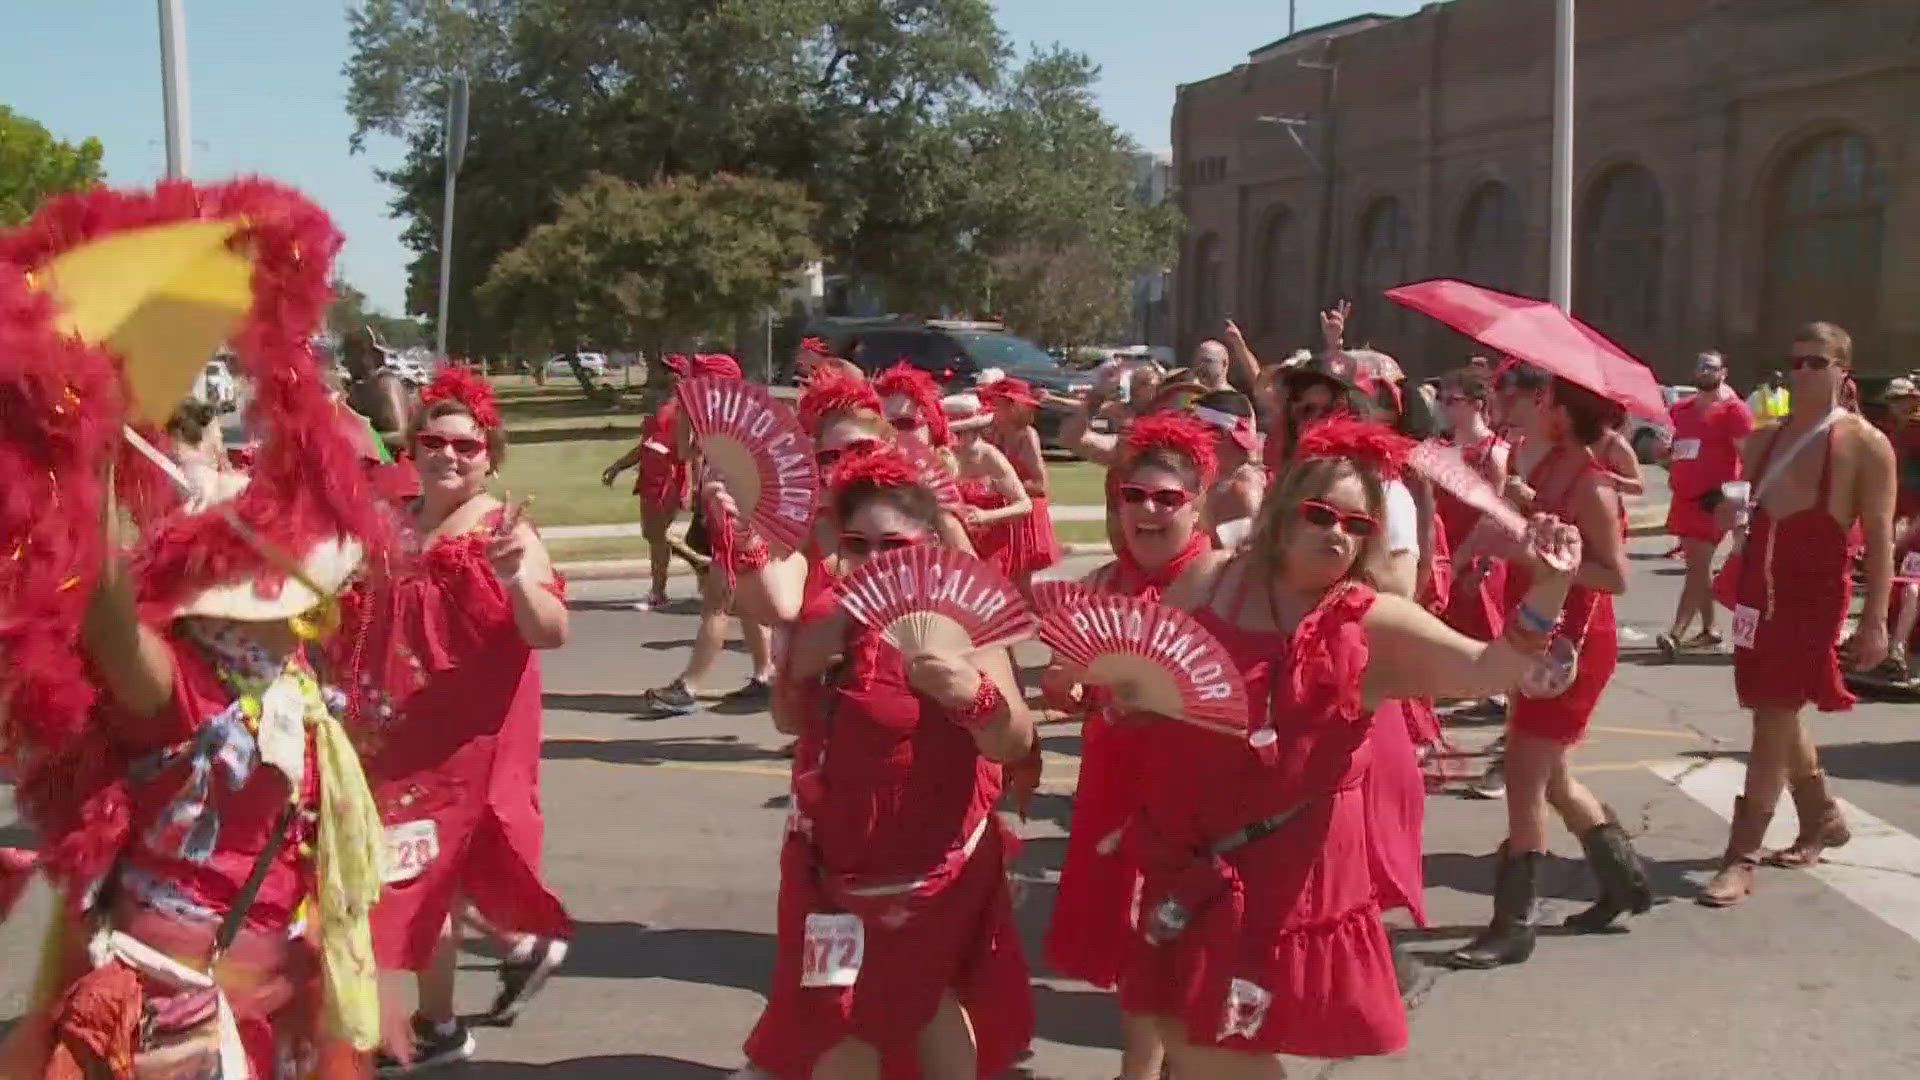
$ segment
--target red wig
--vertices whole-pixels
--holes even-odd
[[[1191,463],[1199,478],[1201,490],[1210,486],[1217,474],[1217,461],[1213,428],[1186,413],[1158,413],[1139,418],[1127,429],[1121,466],[1130,470],[1139,456],[1149,452],[1160,452],[1182,457]]]
[[[470,368],[450,364],[443,367],[419,394],[422,407],[441,401],[456,401],[466,408],[478,426],[486,430],[498,430],[502,425],[496,406],[493,388],[486,378]]]
[[[826,419],[839,414],[866,411],[879,415],[883,412],[881,399],[871,383],[835,372],[823,371],[814,376],[799,402],[798,415],[808,434],[817,438],[821,426]]]
[[[873,383],[879,397],[904,396],[913,401],[921,420],[927,426],[930,444],[936,447],[949,445],[951,438],[949,426],[941,400],[941,391],[928,373],[905,362],[900,362],[887,369]]]
[[[1414,442],[1377,422],[1359,420],[1349,414],[1340,413],[1319,421],[1306,429],[1297,441],[1294,460],[1338,458],[1348,460],[1386,481],[1400,477]]]

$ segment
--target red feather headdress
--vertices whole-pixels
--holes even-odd
[[[1130,468],[1140,454],[1150,451],[1162,451],[1184,457],[1192,463],[1200,479],[1200,486],[1203,490],[1210,486],[1217,474],[1217,461],[1213,429],[1203,422],[1184,413],[1160,413],[1142,417],[1134,421],[1126,432],[1124,466]]]
[[[441,369],[434,378],[420,393],[420,402],[423,407],[444,400],[456,401],[467,409],[478,426],[486,430],[498,430],[501,426],[501,420],[497,410],[492,386],[482,375],[470,368],[449,364]]]
[[[737,360],[728,354],[697,354],[693,359],[692,373],[697,376],[710,376],[737,379],[743,378],[743,372]]]
[[[804,429],[811,435],[817,436],[821,424],[828,416],[865,410],[878,415],[882,413],[882,404],[878,394],[868,381],[830,371],[824,371],[815,375],[799,402],[798,415]]]
[[[1294,459],[1335,458],[1346,459],[1386,480],[1400,477],[1414,442],[1377,422],[1363,421],[1343,413],[1322,420],[1307,428],[1296,444]]]
[[[881,373],[874,383],[875,390],[882,399],[896,395],[906,397],[913,401],[923,423],[927,424],[930,441],[933,446],[946,446],[951,440],[949,426],[942,403],[941,390],[928,373],[905,362],[899,362]]]
[[[836,497],[849,486],[863,482],[877,487],[892,488],[910,487],[919,483],[919,471],[903,452],[891,445],[882,443],[869,446],[843,455],[830,474],[829,489]]]
[[[831,348],[825,339],[815,336],[807,336],[800,341],[800,352],[804,355],[826,358],[832,357]]]

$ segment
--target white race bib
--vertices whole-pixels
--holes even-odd
[[[1906,578],[1920,578],[1920,551],[1913,551],[1906,554],[1903,558],[1898,576]]]
[[[1754,648],[1759,618],[1758,609],[1744,605],[1737,605],[1733,610],[1732,629],[1734,645],[1738,648]]]
[[[864,929],[859,916],[848,913],[812,913],[807,916],[803,944],[801,986],[806,987],[852,987],[857,980],[864,958]]]
[[[1272,1001],[1272,993],[1248,980],[1236,977],[1232,979],[1219,1038],[1223,1039],[1235,1036],[1254,1038],[1262,1026]]]
[[[388,884],[406,882],[419,877],[439,853],[436,823],[429,818],[391,826],[386,829],[387,852],[382,881]]]
[[[1697,459],[1701,448],[1701,439],[1697,438],[1676,439],[1672,445],[1671,456],[1672,460],[1681,461],[1688,461]]]

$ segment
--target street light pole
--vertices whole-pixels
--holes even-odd
[[[1572,186],[1574,135],[1575,0],[1556,0],[1550,227],[1549,300],[1564,311],[1571,309],[1572,269]]]
[[[190,141],[184,24],[181,0],[158,0],[166,164],[166,176],[171,179],[185,178],[190,168],[189,156]]]
[[[449,82],[445,136],[445,183],[436,329],[436,356],[443,361],[448,357],[448,321],[456,183],[466,144],[468,124],[468,82],[465,74],[457,71]]]

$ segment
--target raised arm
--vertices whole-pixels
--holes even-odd
[[[1233,320],[1229,319],[1224,324],[1222,339],[1229,352],[1228,378],[1229,382],[1251,395],[1259,380],[1260,366],[1256,356],[1248,345],[1241,330]]]
[[[173,693],[174,670],[172,652],[159,632],[139,622],[131,578],[124,559],[117,554],[110,556],[103,567],[83,620],[83,643],[93,667],[108,692],[127,713],[143,718],[155,715],[168,705]]]
[[[549,553],[531,525],[523,519],[524,503],[510,509],[488,544],[487,555],[509,598],[517,631],[528,646],[541,650],[558,648],[566,643],[569,627],[568,609],[559,591]]]

